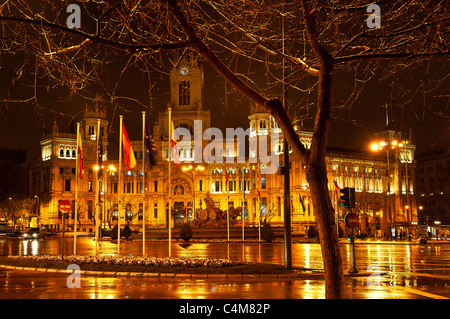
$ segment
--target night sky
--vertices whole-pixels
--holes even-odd
[[[86,102],[83,98],[75,97],[70,100],[57,103],[51,103],[55,96],[57,101],[63,95],[60,88],[42,95],[42,99],[45,109],[37,111],[32,104],[2,104],[1,109],[0,130],[1,138],[0,147],[27,149],[28,161],[33,162],[37,161],[40,152],[39,143],[45,126],[48,133],[51,129],[53,120],[56,119],[61,132],[69,132],[70,115],[75,117],[75,121],[81,120],[81,109]],[[384,130],[386,119],[386,105],[389,88],[367,86],[363,93],[350,110],[346,110],[339,113],[339,118],[332,121],[328,146],[361,149],[368,145],[374,133]],[[389,113],[390,117],[398,128],[406,132],[411,128],[413,132],[413,141],[417,146],[417,153],[443,147],[449,147],[450,141],[449,120],[444,116],[440,116],[427,112],[418,119],[413,112],[422,112],[423,101],[421,96],[406,107],[391,107]],[[236,127],[248,128],[248,120],[250,100],[235,92],[229,94],[227,99],[228,105],[225,104],[225,93],[224,82],[211,67],[205,64],[204,108],[211,110],[212,120],[212,125],[223,130],[228,127]],[[139,139],[141,115],[144,108],[136,103],[123,102],[127,111],[117,110],[113,120],[109,137],[109,150],[110,158],[117,158],[118,130],[118,115],[123,114],[130,139]],[[161,74],[161,79],[156,82],[160,84],[152,89],[153,107],[145,109],[149,123],[152,127],[158,113],[166,108],[169,100],[169,77]],[[133,94],[137,97],[148,89],[145,85],[144,75],[140,74],[142,81],[139,80],[139,73],[130,72],[127,81],[128,88],[135,88]],[[292,93],[291,108],[294,112],[299,107],[295,100],[296,95]],[[11,83],[7,77],[9,72],[2,72],[2,83]],[[303,124],[312,127],[313,121],[306,119]],[[108,110],[108,120],[111,122],[112,110]],[[339,87],[339,83],[335,83],[335,92]],[[446,103],[446,98],[441,98],[442,103]]]
[[[329,138],[329,146],[367,150],[374,133],[384,131],[386,122],[386,104],[389,104],[389,117],[396,128],[405,132],[407,137],[411,128],[413,135],[412,143],[417,145],[417,153],[450,146],[449,111],[449,94],[450,82],[448,77],[439,89],[424,98],[423,94],[416,94],[411,101],[402,107],[403,100],[392,100],[393,87],[375,82],[366,84],[364,89],[356,101],[348,108],[334,112],[335,118],[332,123]],[[50,133],[54,119],[58,122],[60,132],[70,132],[72,117],[72,127],[76,127],[76,122],[82,120],[81,113],[86,103],[93,103],[85,99],[104,95],[100,88],[91,86],[80,96],[70,96],[67,88],[44,85],[38,93],[38,100],[41,107],[37,108],[31,103],[0,103],[0,147],[27,149],[28,161],[37,162],[40,152],[39,142],[45,130]],[[137,99],[149,107],[123,99],[115,101],[120,107],[114,111],[108,103],[108,119],[111,125],[108,137],[109,143],[109,155],[111,159],[118,157],[118,116],[122,114],[131,140],[140,139],[141,125],[141,111],[146,110],[148,123],[153,126],[159,112],[165,109],[169,100],[169,76],[158,73],[151,74],[152,80],[156,84],[151,91],[152,102],[150,107],[148,76],[142,72],[131,68],[124,73],[117,93]],[[205,109],[211,110],[211,124],[224,132],[227,127],[248,129],[248,120],[250,101],[239,93],[232,90],[229,83],[225,89],[224,80],[205,62],[204,67],[205,77],[203,105]],[[32,94],[33,75],[27,75],[25,67],[21,80],[23,84],[11,85],[17,69],[22,62],[22,56],[0,55],[0,78],[2,85],[0,89],[0,98],[7,99],[29,98]],[[289,95],[291,114],[304,117],[305,126],[312,128],[314,112],[315,97],[310,98],[308,108],[304,104],[304,93],[290,90]],[[428,66],[427,74],[421,74],[420,68],[412,82],[418,89],[424,77],[443,78],[447,76],[441,62],[449,61],[442,57]],[[338,105],[348,97],[346,89],[351,79],[343,72],[337,71],[335,77],[333,97],[334,105]],[[105,80],[106,86],[111,87],[128,57],[107,65],[108,80]],[[428,110],[423,113],[424,105],[434,110],[443,112],[442,116],[434,114]],[[260,77],[254,80],[264,87],[264,82]],[[412,98],[406,94],[405,100]],[[165,70],[171,70],[169,64]]]

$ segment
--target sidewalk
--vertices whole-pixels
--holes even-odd
[[[294,270],[293,273],[287,274],[238,274],[204,273],[176,273],[154,272],[141,272],[119,271],[86,270],[85,270],[78,270],[79,274],[95,276],[115,277],[119,276],[134,277],[168,278],[189,279],[187,278],[197,279],[209,279],[244,280],[250,279],[255,280],[300,280],[325,276],[323,270]],[[75,272],[75,270],[60,269],[54,268],[26,267],[9,265],[0,265],[0,269],[11,270],[20,270],[34,272],[61,273],[70,274]],[[344,271],[344,277],[368,277],[374,273],[363,271],[356,273],[349,273],[346,268]],[[380,272],[379,275],[384,275],[388,272]]]
[[[412,240],[413,241],[403,240],[382,240],[380,239],[376,240],[372,238],[370,239],[355,239],[355,244],[385,244],[406,245],[422,245],[424,244],[420,244],[418,239]],[[428,242],[424,245],[443,244],[450,244],[450,240],[440,240],[431,239],[426,241]],[[350,240],[346,238],[340,238],[340,243],[346,243],[350,244]]]

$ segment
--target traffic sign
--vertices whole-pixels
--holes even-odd
[[[63,213],[70,213],[72,210],[72,206],[70,201],[68,200],[61,200],[58,205],[59,211],[61,211]]]
[[[350,228],[355,228],[359,226],[359,218],[358,214],[351,212],[349,212],[345,217],[345,221],[346,225]]]

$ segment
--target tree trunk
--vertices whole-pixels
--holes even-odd
[[[316,117],[312,142],[310,151],[305,149],[292,125],[291,119],[279,99],[267,99],[251,88],[223,63],[196,34],[174,1],[163,1],[178,21],[192,43],[191,47],[199,52],[202,57],[220,74],[238,90],[257,104],[261,105],[273,116],[283,132],[283,138],[287,140],[293,151],[300,155],[300,161],[307,166],[307,178],[310,184],[310,191],[315,209],[320,234],[325,273],[326,298],[336,299],[343,298],[343,278],[342,261],[339,251],[339,245],[334,218],[334,213],[328,193],[326,167],[325,161],[328,132],[331,120],[331,94],[334,63],[333,58],[321,45],[315,32],[315,19],[309,9],[306,1],[301,1],[305,14],[305,22],[310,43],[317,58],[320,66],[318,85],[318,96]]]
[[[318,228],[324,268],[325,274],[325,291],[327,299],[340,299],[345,297],[344,294],[342,258],[340,253],[338,237],[336,230],[334,211],[328,194],[326,166],[321,163],[315,163],[307,168],[307,179],[309,183],[310,191]]]
[[[312,144],[306,173],[310,188],[311,195],[319,232],[325,274],[326,296],[327,299],[337,299],[344,298],[344,282],[342,262],[339,245],[339,239],[336,231],[335,214],[329,195],[327,174],[326,155],[329,127],[331,122],[332,98],[332,85],[334,65],[332,59],[324,55],[323,63],[320,69],[318,85],[318,96],[317,107]]]
[[[326,152],[332,109],[332,88],[334,65],[334,59],[322,45],[319,39],[316,27],[316,17],[317,11],[315,6],[305,0],[301,0],[307,36],[310,44],[319,64],[318,83],[318,94],[317,107],[312,142],[309,155],[306,173],[310,188],[310,192],[317,221],[322,252],[325,275],[325,290],[327,299],[337,299],[344,298],[344,282],[342,260],[340,253],[338,236],[336,230],[335,217],[328,190],[327,170],[326,161]]]

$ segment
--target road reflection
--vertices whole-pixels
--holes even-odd
[[[311,278],[293,280],[240,280],[156,278],[110,277],[81,276],[82,289],[71,289],[66,286],[67,274],[35,273],[31,279],[29,273],[17,271],[9,272],[3,269],[0,273],[0,294],[2,298],[98,298],[102,299],[123,298],[173,298],[177,299],[202,298],[248,298],[279,299],[290,298],[317,299],[324,298],[325,292],[323,277],[311,274]],[[417,245],[386,243],[357,243],[356,248],[356,264],[359,274],[355,276],[346,276],[347,298],[438,298],[442,296],[450,296],[449,288],[450,278],[450,245]],[[284,264],[284,245],[280,243],[195,243],[173,242],[171,247],[172,257],[202,258],[227,258],[240,261]],[[0,255],[31,255],[46,254],[57,255],[61,254],[62,238],[48,239],[44,241],[28,241],[0,238]],[[323,266],[320,245],[315,243],[301,244],[295,242],[292,246],[293,267],[322,270]],[[168,257],[168,242],[146,242],[146,256]],[[121,241],[121,255],[142,256],[142,241]],[[93,255],[95,251],[95,240],[91,237],[80,237],[77,241],[77,254]],[[102,240],[98,244],[98,254],[117,254],[117,243]],[[350,244],[341,244],[341,250],[345,273],[350,267]],[[73,238],[66,238],[64,244],[64,255],[73,254]]]
[[[376,269],[383,272],[418,272],[431,270],[450,274],[450,245],[420,245],[377,243],[360,243],[356,246],[356,266],[359,271],[372,271]],[[284,264],[284,245],[280,243],[228,243],[224,242],[216,243],[187,243],[179,241],[171,244],[172,257],[201,258],[205,257],[212,258],[226,258],[239,261]],[[0,255],[37,255],[41,254],[61,255],[73,255],[73,238],[65,238],[63,246],[61,238],[48,239],[44,241],[33,240],[25,241],[18,239],[0,238]],[[292,262],[294,267],[313,269],[323,269],[321,246],[316,243],[292,243]],[[146,256],[163,258],[168,256],[168,242],[146,242]],[[121,241],[121,255],[142,256],[142,241],[137,240]],[[95,240],[91,237],[79,237],[77,241],[77,255],[95,255]],[[97,251],[99,255],[117,254],[117,243],[107,240],[98,241],[98,247]],[[340,244],[344,267],[350,267],[350,244]],[[64,252],[60,251],[64,245]]]

